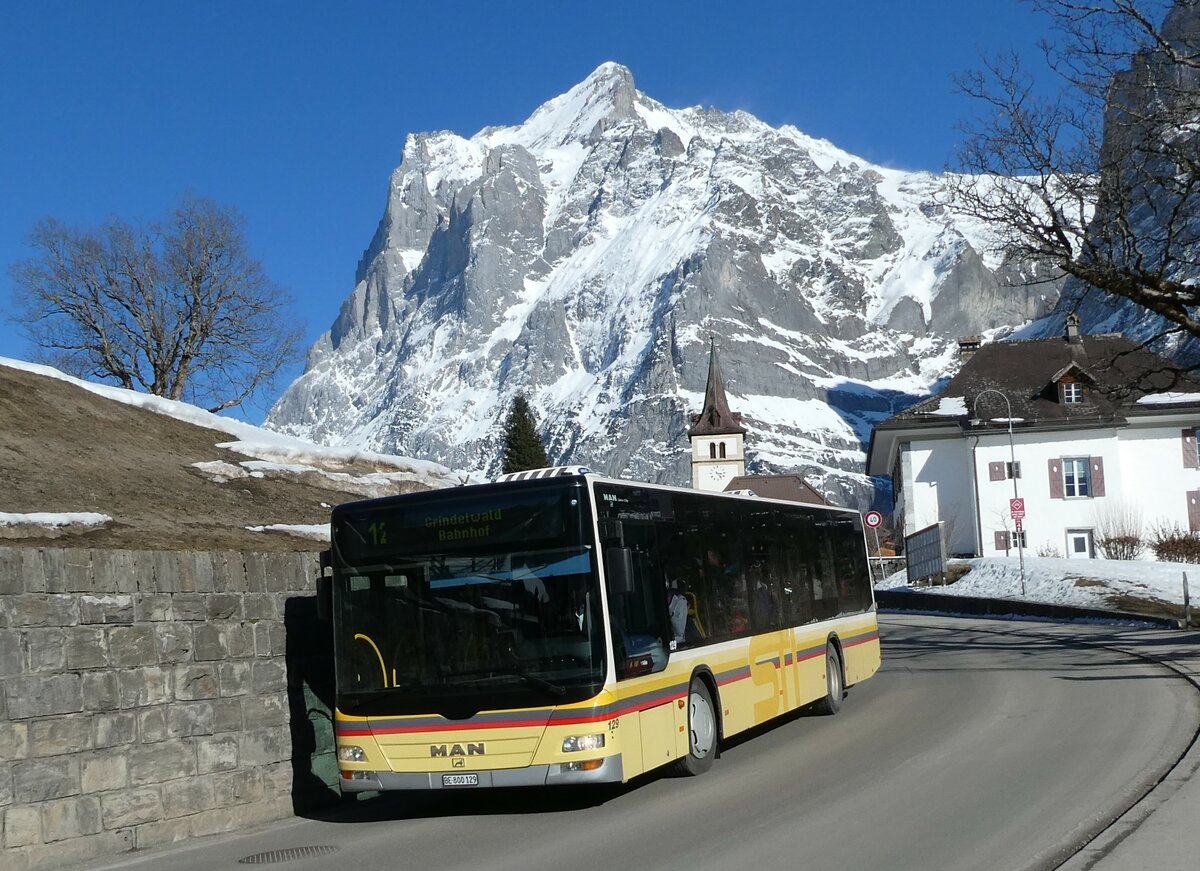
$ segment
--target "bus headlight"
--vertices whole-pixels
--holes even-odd
[[[338,748],[338,760],[348,762],[366,762],[367,758],[365,753],[359,746],[345,745]]]
[[[605,734],[597,734],[578,736],[573,736],[565,738],[562,745],[562,752],[593,751],[605,747]]]

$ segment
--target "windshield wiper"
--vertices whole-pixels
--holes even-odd
[[[523,671],[506,669],[479,669],[474,671],[458,672],[452,677],[476,675],[478,679],[474,682],[481,682],[488,677],[501,676],[515,677],[529,684],[549,692],[557,696],[562,696],[567,693],[567,689],[560,685]]]

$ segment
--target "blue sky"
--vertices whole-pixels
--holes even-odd
[[[236,206],[246,216],[249,246],[275,280],[292,291],[311,340],[328,328],[352,286],[355,267],[383,212],[388,181],[408,133],[445,128],[469,136],[485,126],[519,123],[544,101],[566,90],[607,59],[629,66],[639,89],[670,107],[704,105],[749,111],[775,126],[786,122],[873,162],[904,168],[943,169],[956,143],[955,124],[974,110],[953,88],[950,75],[979,65],[980,52],[1032,49],[1044,23],[1020,0],[856,0],[852,2],[603,2],[312,3],[308,2],[8,2],[0,5],[0,311],[9,311],[11,263],[30,254],[27,236],[35,220],[50,215],[75,226],[95,226],[110,216],[151,219],[164,215],[182,193],[206,196]],[[7,320],[0,320],[0,355],[33,360],[34,351]],[[245,415],[257,422],[264,410],[255,406]]]

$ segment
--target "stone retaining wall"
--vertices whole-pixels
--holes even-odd
[[[333,799],[336,781],[331,729],[332,679],[328,632],[316,623],[314,590],[320,564],[315,553],[145,552],[39,548],[0,548],[0,844],[5,871],[55,868],[284,817]]]

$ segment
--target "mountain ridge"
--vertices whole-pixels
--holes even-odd
[[[838,500],[862,506],[874,497],[862,464],[870,425],[953,368],[956,337],[1010,327],[1050,311],[1058,286],[1021,287],[1031,267],[993,257],[984,228],[947,209],[940,176],[879,168],[788,126],[773,128],[746,112],[667,108],[636,89],[630,70],[608,62],[567,92],[542,104],[521,125],[485,128],[469,139],[447,132],[410,134],[391,180],[387,208],[333,325],[310,349],[306,370],[271,409],[269,427],[317,441],[427,457],[454,467],[495,471],[500,421],[515,393],[524,392],[539,411],[551,460],[583,463],[609,474],[679,483],[688,480],[686,427],[702,396],[708,336],[717,335],[734,408],[746,418],[751,470],[801,472]]]

